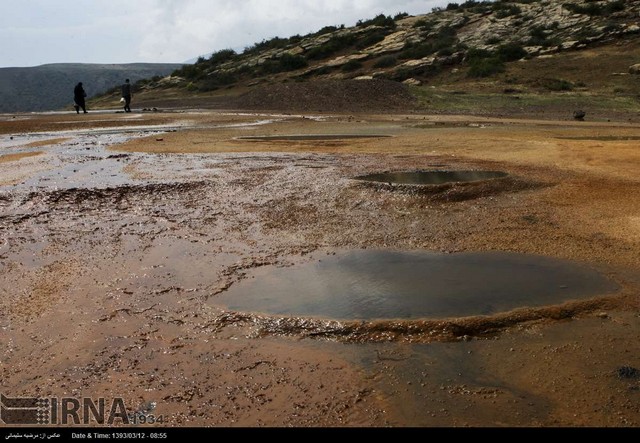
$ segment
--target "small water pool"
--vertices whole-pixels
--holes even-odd
[[[213,303],[231,310],[294,316],[310,316],[337,319],[439,318],[494,314],[522,307],[534,307],[559,304],[566,301],[587,298],[610,293],[619,289],[616,284],[586,265],[542,256],[499,252],[446,254],[429,252],[408,252],[381,250],[356,250],[291,267],[267,267],[256,270],[225,292],[210,299]]]
[[[371,135],[349,134],[306,134],[302,135],[281,135],[259,136],[246,136],[238,137],[237,140],[252,141],[307,141],[340,140],[356,139],[377,138],[386,138],[391,136],[385,135]]]
[[[377,173],[356,177],[357,180],[395,184],[434,185],[449,183],[482,181],[507,177],[508,173],[497,171],[417,171],[413,172],[395,172]]]

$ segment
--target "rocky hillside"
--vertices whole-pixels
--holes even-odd
[[[558,52],[575,50],[627,36],[636,36],[640,31],[640,2],[616,0],[598,1],[515,0],[491,2],[467,1],[459,5],[454,3],[425,15],[410,17],[401,14],[394,18],[381,16],[360,23],[354,28],[327,27],[316,33],[301,37],[277,38],[259,43],[239,54],[229,50],[220,51],[176,72],[186,87],[209,90],[246,80],[274,76],[298,78],[356,78],[363,75],[398,80],[427,77],[444,66],[460,65],[474,68],[471,76],[486,76],[500,69],[501,63]]]
[[[0,68],[0,112],[15,112],[55,110],[65,108],[71,109],[73,101],[73,89],[80,80],[89,96],[103,94],[108,90],[122,83],[126,77],[135,82],[139,80],[157,76],[161,78],[169,74],[181,66],[176,64],[156,64],[140,63],[138,64],[51,64],[32,67]]]
[[[630,67],[640,62],[640,1],[606,0],[530,0],[476,1],[470,0],[460,4],[452,3],[419,16],[398,15],[394,17],[380,16],[358,22],[355,27],[329,26],[306,36],[278,37],[257,43],[240,54],[230,50],[222,50],[175,71],[170,77],[144,83],[138,92],[137,103],[161,106],[183,106],[232,107],[252,109],[351,110],[383,110],[389,105],[398,109],[417,102],[428,103],[430,108],[458,103],[467,106],[458,96],[433,95],[428,88],[464,94],[473,91],[482,93],[563,92],[569,91],[592,94],[626,95],[634,108],[640,91],[640,69]],[[369,93],[382,94],[373,99],[367,99],[366,87],[355,86],[359,80],[377,80],[369,86]],[[101,104],[110,106],[118,97],[104,98]],[[412,85],[413,89],[399,90],[395,85]],[[620,103],[612,101],[607,106],[614,109]]]

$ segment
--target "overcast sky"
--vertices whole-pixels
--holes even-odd
[[[329,25],[353,26],[358,20],[372,18],[379,14],[392,15],[403,12],[413,15],[431,12],[433,6],[443,6],[455,0],[199,0],[0,0],[0,67],[33,66],[49,63],[84,63],[183,62],[201,55],[229,48],[242,52],[244,48],[265,39],[311,33]]]

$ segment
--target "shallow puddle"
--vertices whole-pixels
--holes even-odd
[[[553,305],[566,301],[587,298],[616,291],[618,286],[589,267],[581,264],[540,256],[499,252],[446,254],[426,252],[400,252],[381,250],[357,250],[288,268],[265,267],[249,274],[249,278],[234,285],[227,291],[211,299],[213,303],[232,310],[294,316],[313,316],[338,319],[442,318],[492,314],[517,308]]]
[[[620,136],[606,135],[604,136],[571,136],[557,137],[555,138],[566,140],[589,141],[631,141],[640,140],[640,136],[624,135]]]
[[[413,172],[393,172],[372,174],[356,177],[357,180],[386,183],[401,184],[436,185],[448,183],[481,181],[485,180],[508,177],[508,173],[497,171],[417,171]]]
[[[352,139],[373,138],[380,138],[391,137],[387,135],[369,135],[347,134],[313,134],[309,135],[288,135],[266,136],[248,136],[238,137],[237,140],[260,141],[311,141],[334,140]]]

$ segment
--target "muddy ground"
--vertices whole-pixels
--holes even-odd
[[[309,115],[194,112],[0,115],[0,391],[9,396],[124,398],[130,410],[164,418],[164,426],[640,426],[640,417],[640,305],[640,149],[640,125],[623,122],[544,121],[424,115]],[[293,266],[343,251],[363,248],[441,251],[511,251],[579,261],[610,277],[621,289],[586,300],[478,317],[364,322],[329,319],[277,317],[255,312],[231,312],[216,303],[216,296],[263,266]],[[419,187],[363,183],[352,178],[375,171],[482,169],[509,172],[509,178],[479,183]],[[317,135],[310,139],[287,139],[286,135]]]

